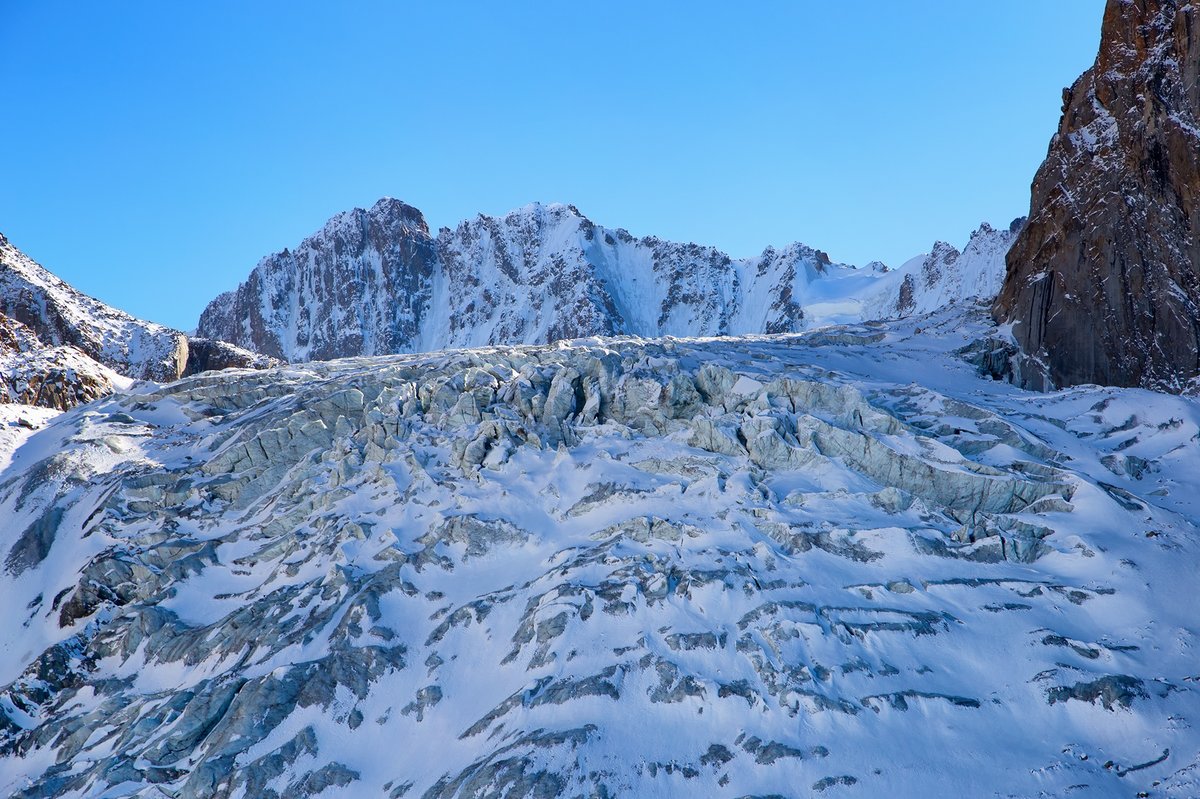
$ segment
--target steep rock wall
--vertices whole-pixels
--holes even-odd
[[[1063,118],[1033,183],[1029,221],[1008,254],[1005,284],[992,311],[998,322],[1013,322],[1012,335],[1031,362],[1040,366],[1025,381],[1033,386],[1093,383],[1179,389],[1200,369],[1200,154],[1200,6],[1181,0],[1109,0],[1104,17],[1100,50],[1095,64],[1064,92]]]

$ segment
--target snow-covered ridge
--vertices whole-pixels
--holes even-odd
[[[974,296],[991,299],[1003,278],[1004,256],[1013,233],[982,226],[962,253],[938,251],[938,263],[930,267],[924,255],[891,272],[877,263],[861,269],[831,262],[826,253],[798,243],[739,260],[711,247],[670,242],[597,225],[568,204],[528,205],[501,216],[480,215],[432,236],[418,209],[387,197],[368,209],[355,209],[332,218],[322,230],[295,248],[264,258],[242,286],[215,299],[200,316],[199,333],[294,362],[495,344],[540,343],[592,335],[707,336],[794,332],[822,325],[923,313]]]
[[[928,314],[972,298],[991,300],[1000,291],[1005,275],[1005,256],[1025,220],[1020,218],[1013,221],[1006,230],[998,230],[985,223],[972,233],[966,246],[960,251],[951,244],[941,241],[935,243],[930,253],[912,259],[878,282],[879,286],[864,291],[861,319],[889,319]]]
[[[0,404],[13,403],[62,410],[99,398],[138,379],[167,382],[205,370],[232,368],[264,368],[278,364],[276,360],[221,341],[189,337],[178,331],[136,318],[76,290],[16,249],[0,234]]]
[[[979,378],[955,352],[988,327],[946,310],[917,320],[830,328],[800,335],[650,342],[613,339],[315,363],[228,378],[210,374],[114,397],[65,414],[30,438],[0,477],[0,605],[11,611],[0,629],[0,796],[66,796],[491,798],[522,796],[1135,796],[1196,797],[1200,788],[1194,577],[1200,558],[1197,404],[1183,398],[1093,387],[1040,396]]]
[[[0,235],[0,313],[28,327],[43,344],[50,346],[72,346],[90,358],[128,378],[160,381],[176,379],[184,372],[187,358],[187,340],[184,334],[154,323],[141,320],[78,291],[30,259]]]

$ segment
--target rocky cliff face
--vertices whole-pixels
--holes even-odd
[[[480,216],[438,235],[446,292],[434,298],[449,316],[437,320],[419,349],[499,343],[537,343],[596,335],[726,335],[738,333],[800,330],[804,315],[792,292],[822,271],[833,266],[824,254],[798,244],[781,251],[771,249],[758,259],[735,260],[715,248],[670,242],[655,237],[635,238],[623,230],[600,227],[569,205],[530,205],[501,217]]]
[[[914,262],[897,271],[836,265],[824,253],[798,243],[739,260],[711,247],[634,237],[625,231],[598,226],[570,205],[529,205],[500,217],[478,216],[432,238],[419,211],[394,199],[383,199],[368,210],[358,209],[338,216],[297,248],[265,258],[237,290],[216,298],[203,313],[197,332],[291,361],[515,343],[539,343],[598,335],[701,336],[794,332],[816,324],[929,312],[952,298],[994,294],[1002,273],[1003,252],[1011,241],[1005,232],[981,227],[956,266],[957,250],[949,261],[918,275],[901,304],[902,280],[922,265]]]
[[[421,212],[396,200],[381,201],[369,210],[355,209],[332,218],[320,232],[306,240],[293,251],[288,249],[264,259],[239,289],[216,298],[203,312],[196,332],[201,337],[223,340],[271,356],[292,360],[321,360],[352,354],[374,354],[401,351],[420,334],[437,261],[435,245]]]
[[[1195,602],[1173,587],[1191,585],[1200,553],[1194,498],[1199,484],[1196,404],[1180,398],[1087,389],[1043,397],[994,391],[951,353],[970,338],[970,320],[946,313],[919,321],[829,329],[775,339],[619,341],[334,361],[248,374],[235,382],[213,373],[117,396],[64,415],[31,436],[0,480],[0,795],[28,799],[66,796],[456,799],[647,796],[887,796],[1040,795],[1195,797],[1200,786]]]
[[[1008,255],[1006,281],[993,310],[997,321],[1013,321],[1013,335],[1042,376],[1030,383],[1141,385],[1177,389],[1200,370],[1200,6],[1187,0],[1109,0],[1104,15],[1100,51],[1095,65],[1065,91],[1062,121],[1034,181],[1029,222]]]

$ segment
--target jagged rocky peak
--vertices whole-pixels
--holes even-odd
[[[597,226],[571,205],[533,203],[500,216],[479,215],[441,233],[438,240],[440,263],[446,289],[433,297],[432,324],[412,350],[500,343],[538,342],[592,335],[609,335],[625,331],[625,319],[611,290],[588,259],[588,250],[633,241],[623,230],[616,236],[597,233]]]
[[[935,242],[929,253],[915,258],[901,266],[894,274],[901,275],[898,291],[887,290],[882,307],[876,307],[869,316],[877,318],[902,317],[930,313],[960,300],[971,298],[992,299],[999,290],[1002,282],[1005,254],[1012,245],[1021,221],[1017,219],[1006,229],[998,229],[985,222],[974,231],[963,250],[943,241]],[[884,266],[880,271],[888,272]]]
[[[793,312],[784,306],[749,308],[748,293],[761,269],[742,277],[750,261],[736,261],[714,247],[676,243],[653,237],[636,238],[625,230],[604,228],[584,216],[573,206],[531,204],[498,218],[481,215],[438,237],[448,291],[433,298],[439,305],[423,348],[501,343],[535,343],[597,335],[722,335],[737,329],[760,332],[772,314]],[[786,329],[799,329],[785,322]]]
[[[214,299],[201,316],[198,333],[293,362],[343,357],[520,343],[533,344],[601,335],[704,336],[794,332],[825,324],[930,312],[951,301],[975,296],[994,297],[1003,274],[1003,255],[1012,234],[983,226],[955,261],[913,276],[902,303],[901,283],[920,263],[893,272],[877,264],[863,270],[834,262],[825,252],[799,243],[765,249],[758,257],[735,258],[711,246],[675,242],[596,224],[571,205],[534,203],[498,216],[481,214],[430,236],[418,211],[395,200],[384,200],[368,211],[356,210],[336,217],[296,249],[265,258],[238,289]]]
[[[436,248],[422,213],[397,199],[383,198],[368,209],[356,209],[336,215],[319,231],[292,250],[287,249],[263,259],[239,288],[218,297],[202,313],[197,332],[200,337],[223,340],[266,355],[289,360],[320,360],[350,354],[377,354],[398,351],[420,328],[436,259]]]
[[[1108,0],[1097,61],[1064,94],[1063,115],[1046,157],[1034,180],[1029,220],[1008,255],[1006,281],[993,309],[996,321],[1013,323],[1012,333],[1026,356],[1025,382],[1033,387],[1093,383],[1179,389],[1200,369],[1200,6],[1181,0]]]
[[[736,260],[714,248],[633,236],[623,229],[604,229],[567,204],[530,204],[499,216],[480,214],[430,238],[418,212],[393,200],[385,200],[370,210],[341,215],[295,250],[266,258],[238,290],[215,299],[200,318],[199,333],[293,361],[507,343],[536,343],[598,335],[721,335],[736,332],[780,332],[800,329],[804,314],[793,298],[795,284],[830,266],[826,255],[798,244],[756,259]],[[376,229],[380,235],[361,236],[339,245],[348,224],[354,230]],[[393,218],[414,220],[398,227],[386,222]]]

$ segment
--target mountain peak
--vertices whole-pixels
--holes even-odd
[[[236,292],[219,296],[204,311],[196,334],[292,361],[514,343],[532,344],[598,335],[691,336],[797,332],[811,324],[851,320],[871,311],[895,315],[900,283],[878,270],[859,270],[832,262],[826,252],[795,241],[781,249],[768,247],[757,257],[736,259],[712,247],[649,236],[635,238],[623,229],[599,226],[570,204],[533,202],[499,215],[479,214],[431,237],[418,209],[386,197],[366,211],[355,209],[338,215],[294,249],[265,258]],[[940,267],[930,270],[907,295],[912,309],[932,310],[960,291],[978,291],[999,281],[962,280]],[[932,257],[948,263],[960,257],[957,249],[939,242]],[[992,272],[999,272],[1003,251],[988,250]],[[939,284],[949,274],[953,289]]]
[[[324,226],[322,233],[327,236],[335,235],[347,226],[361,226],[373,224],[389,228],[403,228],[414,232],[419,235],[429,236],[429,228],[422,212],[415,207],[395,198],[383,197],[378,200],[369,209],[355,208],[334,215]]]
[[[490,219],[495,218],[528,218],[546,221],[560,222],[569,219],[576,219],[590,223],[586,216],[582,214],[576,206],[558,202],[544,203],[535,201],[511,210],[499,217],[480,213],[477,217]]]

